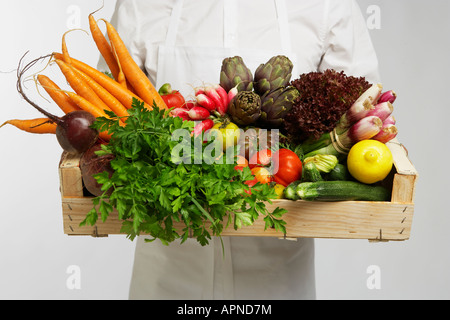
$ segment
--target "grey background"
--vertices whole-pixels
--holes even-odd
[[[379,58],[382,81],[385,88],[394,89],[399,95],[394,111],[400,132],[399,139],[408,148],[410,157],[420,175],[416,191],[416,204],[411,240],[404,242],[374,243],[356,240],[316,240],[316,278],[318,299],[450,299],[449,209],[447,204],[449,149],[447,124],[449,115],[448,93],[450,12],[450,1],[390,0],[358,0],[364,15],[369,19],[371,14],[365,11],[371,5],[377,5],[381,10],[380,29],[369,30]],[[53,136],[36,136],[23,133],[12,127],[6,126],[0,129],[0,299],[127,299],[135,244],[120,235],[98,240],[90,237],[70,237],[63,235],[57,166],[61,151]],[[16,68],[19,57],[29,49],[31,58],[60,50],[62,32],[78,24],[73,14],[80,14],[79,26],[88,30],[87,15],[101,5],[101,1],[73,0],[56,1],[52,0],[34,1],[28,0],[10,1],[0,0],[0,34],[2,46],[0,64],[0,85],[2,96],[0,111],[0,124],[9,119],[40,117],[38,113],[19,98],[15,90],[15,73],[10,71]],[[98,55],[90,38],[82,32],[72,32],[67,36],[70,53],[93,65],[97,62]],[[71,290],[65,285],[69,275],[66,271],[72,265],[80,266],[82,288]],[[381,289],[367,288],[368,271],[369,266],[378,266],[381,273]],[[109,19],[116,1],[107,1],[105,8],[97,15]],[[58,110],[38,96],[34,95],[49,110],[59,115]],[[34,82],[27,81],[28,90],[34,93]],[[59,83],[64,83],[56,71],[53,78]]]

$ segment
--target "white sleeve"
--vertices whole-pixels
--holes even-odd
[[[334,69],[338,71],[344,71],[347,75],[356,76],[362,76],[372,83],[376,83],[380,82],[380,77],[378,67],[378,61],[367,27],[366,22],[358,5],[355,0],[330,0],[328,3],[328,14],[323,55],[319,67],[319,71],[323,71],[327,69]]]

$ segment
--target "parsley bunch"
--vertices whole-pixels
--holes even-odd
[[[132,241],[137,235],[144,234],[153,237],[147,241],[159,239],[166,244],[180,238],[182,243],[191,235],[202,245],[207,245],[212,236],[220,236],[224,227],[232,223],[235,229],[252,224],[260,215],[264,216],[266,229],[272,227],[285,233],[285,222],[281,219],[286,210],[279,208],[270,213],[264,203],[276,197],[274,190],[267,185],[258,184],[252,188],[250,196],[245,191],[250,189],[244,182],[253,179],[250,169],[245,167],[242,171],[234,170],[236,158],[231,164],[221,156],[215,158],[224,160],[210,163],[196,161],[195,157],[213,142],[197,144],[195,140],[203,137],[188,136],[189,140],[181,142],[173,137],[178,128],[192,131],[194,123],[180,118],[168,116],[168,111],[160,110],[155,104],[151,110],[146,109],[140,101],[134,100],[124,127],[119,124],[119,119],[114,113],[108,112],[108,117],[98,118],[94,127],[100,131],[108,131],[112,136],[111,140],[99,153],[110,153],[114,155],[111,166],[115,172],[110,176],[105,172],[94,175],[105,193],[93,199],[93,207],[81,225],[94,225],[100,216],[102,221],[106,220],[111,212],[116,209],[122,222],[122,230]],[[187,143],[192,153],[181,156],[174,151],[180,143]],[[173,222],[184,222],[182,230],[176,229]],[[111,187],[113,191],[108,197],[106,193]]]

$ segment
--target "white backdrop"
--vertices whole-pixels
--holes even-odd
[[[445,204],[447,189],[449,149],[446,117],[450,116],[447,92],[449,61],[450,3],[446,1],[400,0],[358,0],[367,21],[380,62],[383,87],[396,90],[399,96],[395,106],[395,113],[400,131],[399,138],[408,149],[411,158],[420,175],[416,191],[416,206],[411,239],[407,241],[375,244],[357,240],[316,240],[316,278],[318,299],[450,299],[449,209]],[[27,134],[8,125],[0,129],[0,299],[127,299],[135,244],[120,235],[106,238],[70,237],[63,234],[57,165],[62,151],[53,136],[40,136]],[[28,49],[30,58],[60,50],[62,33],[70,28],[79,27],[88,30],[87,15],[101,5],[101,1],[73,0],[10,1],[0,0],[0,24],[2,48],[0,52],[0,85],[2,96],[0,107],[0,123],[10,119],[40,117],[39,113],[21,99],[15,89],[15,69],[20,58]],[[91,38],[82,32],[73,32],[67,35],[69,50],[74,57],[80,57],[89,64],[96,65],[98,55]],[[81,288],[72,288],[67,283],[74,266],[81,272]],[[106,7],[95,16],[109,19],[114,9],[115,1],[106,0]],[[374,267],[379,273],[379,287],[372,289],[366,284]],[[31,96],[48,110],[61,115],[57,108],[36,95]],[[26,84],[30,92],[35,92],[34,83],[30,81]],[[64,83],[56,71],[52,77],[60,84]]]

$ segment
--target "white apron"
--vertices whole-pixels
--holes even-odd
[[[214,237],[208,246],[201,247],[194,238],[180,245],[178,241],[165,246],[159,242],[145,243],[143,238],[138,236],[129,299],[296,299],[315,299],[314,254],[314,239],[300,239],[296,241],[281,240],[276,238],[236,237],[223,237],[224,256],[220,239]],[[219,83],[220,68],[223,58],[240,55],[253,73],[259,65],[273,56],[283,54],[289,57],[294,65],[293,75],[300,74],[296,69],[296,55],[291,53],[287,13],[284,0],[275,0],[282,47],[281,51],[274,52],[251,50],[242,50],[235,47],[237,39],[237,24],[234,13],[238,7],[237,0],[224,0],[224,47],[217,48],[183,47],[175,45],[177,32],[184,0],[178,0],[173,8],[165,45],[160,45],[158,55],[157,88],[168,81],[186,97],[193,96],[193,87],[202,85]]]

